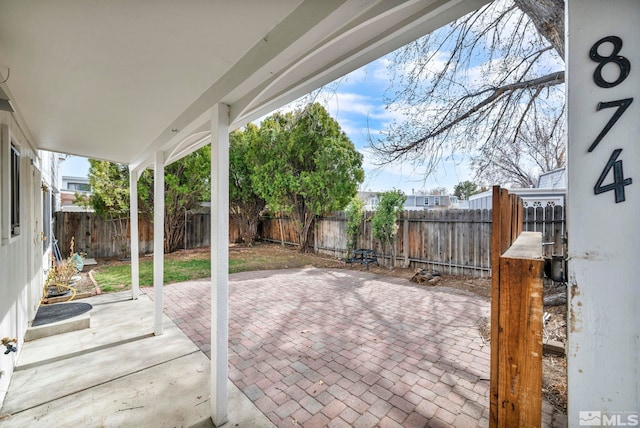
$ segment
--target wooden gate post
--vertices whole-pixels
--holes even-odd
[[[490,401],[490,427],[532,427],[541,425],[542,387],[542,279],[544,267],[542,255],[542,235],[537,232],[522,232],[522,201],[496,186],[493,191],[492,247],[491,251],[492,271]]]

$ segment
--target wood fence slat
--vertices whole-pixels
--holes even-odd
[[[460,210],[430,209],[403,212],[398,220],[398,239],[396,245],[396,255],[399,265],[406,265],[410,268],[434,269],[446,274],[465,275],[480,277],[489,276],[492,264],[491,257],[492,210]],[[55,235],[59,240],[59,246],[63,254],[67,253],[71,236],[75,236],[76,249],[84,251],[91,257],[116,257],[121,255],[117,244],[113,239],[113,227],[109,222],[99,219],[92,213],[79,213],[57,212],[56,217]],[[522,230],[544,232],[543,241],[555,244],[544,246],[545,256],[553,254],[565,254],[563,206],[545,208],[541,207],[530,207],[521,212]],[[338,258],[348,257],[346,249],[346,216],[342,213],[335,213],[317,219],[310,244],[319,253]],[[296,239],[293,221],[285,217],[276,216],[262,218],[258,227],[259,238],[266,241],[293,244]],[[210,246],[210,215],[206,213],[194,213],[187,216],[187,249]],[[375,214],[367,211],[357,244],[358,248],[370,248],[382,255],[382,247],[373,237],[370,218]],[[139,218],[139,241],[141,254],[152,252],[153,244],[153,228],[151,223]],[[512,229],[518,231],[517,221],[507,225],[498,248],[503,252],[511,243]],[[239,218],[230,214],[229,241],[239,242]],[[502,208],[506,217],[512,211],[520,209],[517,204],[511,205],[511,201],[507,195],[508,206]],[[390,264],[390,249],[386,248],[387,259],[380,258],[380,264]]]

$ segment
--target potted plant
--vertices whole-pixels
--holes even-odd
[[[70,248],[70,254],[68,258],[59,261],[52,255],[52,264],[45,279],[44,290],[44,298],[54,297],[62,295],[70,290],[74,293],[69,300],[72,300],[75,295],[75,291],[70,285],[74,276],[82,269],[84,263],[82,256],[74,252],[74,239],[72,236]]]

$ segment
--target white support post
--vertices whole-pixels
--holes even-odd
[[[157,150],[154,157],[154,255],[153,259],[154,263],[154,301],[155,305],[154,332],[156,336],[163,334],[163,325],[162,321],[163,309],[163,279],[164,257],[164,211],[165,207],[164,198],[164,175],[165,153]]]
[[[139,174],[134,170],[130,168],[129,174],[130,196],[130,250],[131,264],[132,286],[132,299],[135,300],[139,298],[139,259],[138,206],[137,185]]]
[[[212,270],[211,285],[211,414],[213,423],[218,427],[227,422],[228,338],[228,223],[229,203],[228,199],[229,191],[229,106],[222,104],[217,104],[212,108],[211,135],[211,195],[212,201],[211,208],[211,266]]]
[[[639,0],[568,0],[567,5],[567,56],[568,168],[568,265],[569,269],[567,326],[568,332],[567,362],[568,366],[568,426],[637,426],[640,421],[640,253],[640,140],[640,5]]]

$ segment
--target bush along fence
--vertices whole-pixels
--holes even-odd
[[[491,210],[458,210],[436,209],[434,210],[404,211],[398,219],[398,231],[395,245],[396,255],[395,265],[436,270],[446,274],[461,275],[473,277],[485,277],[490,275],[490,246],[492,226]],[[523,230],[541,232],[543,239],[543,254],[549,257],[554,254],[565,255],[566,249],[564,214],[564,208],[560,206],[549,206],[545,207],[529,207],[524,210]],[[316,252],[339,258],[347,258],[346,215],[341,212],[318,219],[313,230],[312,241]],[[291,219],[284,217],[264,217],[261,223],[260,234],[262,240],[292,244],[295,239]],[[365,216],[358,241],[357,248],[373,249],[377,254],[379,262],[391,266],[391,248],[383,249],[373,236],[370,219],[374,213],[368,212]]]
[[[476,277],[489,276],[490,268],[490,258],[491,214],[490,210],[443,210],[404,211],[397,222],[398,228],[395,245],[395,265],[436,270],[442,273]],[[347,250],[346,217],[343,212],[317,219],[312,240],[316,252],[340,258],[349,258]],[[373,231],[369,219],[373,216],[373,212],[366,212],[356,247],[375,250],[380,264],[391,266],[391,248],[382,248],[381,244],[373,237]],[[292,225],[288,218],[271,218],[262,220],[261,239],[278,242],[292,238]]]
[[[480,277],[490,277],[490,246],[492,226],[491,210],[458,210],[437,209],[403,212],[397,222],[396,256],[395,265],[436,270],[446,274]],[[119,257],[121,252],[113,237],[114,226],[91,213],[57,212],[56,217],[56,233],[61,251],[68,248],[71,237],[75,236],[76,249],[87,253],[88,257]],[[554,254],[566,255],[564,209],[560,206],[524,208],[523,230],[542,232],[543,254],[548,257]],[[347,258],[346,216],[342,211],[328,216],[318,218],[312,231],[311,242],[315,252],[338,258]],[[295,245],[294,224],[288,217],[262,217],[259,227],[259,238],[264,241]],[[210,246],[210,215],[206,213],[187,214],[185,247],[189,249]],[[365,216],[356,247],[375,250],[380,264],[391,266],[391,248],[383,248],[373,237],[370,219],[374,213],[368,212]],[[141,220],[139,224],[140,251],[144,254],[153,251],[153,225]],[[230,216],[229,240],[236,243],[239,239],[239,228],[235,216]],[[130,229],[127,223],[127,237]]]

